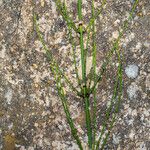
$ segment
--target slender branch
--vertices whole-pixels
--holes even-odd
[[[129,22],[132,18],[134,11],[138,3],[138,0],[136,0],[134,4],[133,5],[132,9],[127,20],[125,21],[124,21],[123,25],[122,30],[123,31],[119,32],[119,35],[116,41],[114,42],[113,47],[109,52],[108,55],[108,57],[107,57],[105,62],[103,63],[102,68],[95,83],[91,89],[90,92],[90,94],[93,93],[94,90],[99,82],[100,80],[101,82],[102,76],[105,72],[108,65],[111,57],[112,57],[113,54],[116,49],[116,47],[118,44],[124,33],[128,27]]]
[[[76,48],[75,43],[73,39],[72,33],[72,29],[69,23],[68,25],[69,35],[69,39],[72,47],[73,55],[73,60],[75,68],[75,71],[77,79],[78,85],[81,86],[81,81],[80,81],[77,67],[76,56],[75,52]],[[67,14],[67,10],[65,0],[64,1],[64,8],[65,14]]]
[[[116,102],[115,107],[115,111],[113,115],[112,120],[110,124],[110,126],[108,130],[108,132],[105,137],[102,144],[101,149],[103,150],[105,145],[106,145],[108,138],[112,129],[117,118],[115,117],[117,117],[117,113],[118,113],[121,100],[122,92],[122,68],[120,68],[120,70],[119,74],[120,78],[119,82],[120,86],[118,90],[119,91],[118,102]]]
[[[106,112],[105,121],[104,121],[102,129],[99,137],[96,144],[96,150],[99,150],[99,145],[103,135],[104,135],[104,131],[105,132],[108,121],[110,118],[110,114],[112,110],[114,100],[116,100],[118,95],[118,102],[115,103],[116,106],[115,109],[116,110],[116,109],[117,108],[117,110],[118,110],[120,103],[121,96],[122,94],[122,89],[120,92],[120,88],[122,88],[122,77],[121,75],[123,74],[119,73],[123,71],[122,70],[121,64],[119,64],[118,69],[118,71],[117,80],[116,80],[113,94],[110,105],[109,106]],[[112,122],[111,121],[110,126],[112,126]],[[116,111],[115,112],[112,114],[114,115],[116,113]],[[105,143],[104,141],[106,140],[104,140],[103,143]],[[109,128],[112,129],[112,128],[113,127]],[[119,85],[119,90],[118,88]],[[120,61],[119,63],[121,63]],[[114,120],[113,118],[112,120]]]
[[[119,62],[118,68],[118,72],[117,79],[116,81],[114,90],[111,102],[107,110],[104,123],[103,122],[103,126],[101,132],[101,133],[97,142],[96,146],[96,150],[100,149],[99,148],[99,144],[106,129],[106,127],[107,123],[110,118],[111,113],[113,106],[114,100],[116,100],[118,95],[118,103],[117,100],[114,107],[115,108],[115,112],[113,114],[112,120],[110,124],[110,127],[107,134],[102,143],[101,149],[104,149],[104,145],[105,146],[111,130],[113,127],[113,125],[116,119],[116,113],[118,112],[120,104],[122,93],[122,65],[121,54],[119,48],[119,44],[117,44],[116,47],[116,51],[115,51],[118,57],[118,64]]]
[[[92,134],[91,119],[89,105],[90,104],[89,100],[89,96],[87,96],[87,88],[86,81],[87,83],[86,78],[86,62],[85,51],[83,39],[83,24],[81,24],[83,23],[79,24],[79,30],[80,38],[80,42],[81,58],[82,74],[82,79],[84,83],[83,88],[81,86],[81,92],[83,89],[83,93],[84,97],[83,99],[85,103],[85,111],[86,123],[87,131],[88,139],[88,143],[90,150],[92,147]],[[81,22],[82,20],[82,0],[78,0],[78,18]]]
[[[80,43],[81,55],[81,59],[82,73],[82,79],[85,85],[84,86],[86,85],[86,70],[85,57],[85,52],[83,38],[83,29],[82,24],[79,28],[80,34]]]
[[[95,12],[94,3],[93,1],[92,4],[92,16],[87,27],[86,28],[87,33],[88,31],[88,35],[90,35],[90,34],[92,30],[91,30],[95,24],[95,22],[96,18],[100,15],[106,2],[106,0],[103,0],[100,8],[99,8],[97,13]],[[90,89],[92,80],[92,73],[89,78],[90,78],[89,81],[90,79],[89,84],[88,88]],[[92,66],[93,68],[93,63]],[[96,42],[95,43],[96,45]],[[94,82],[95,84],[95,81]]]
[[[105,146],[109,136],[110,132],[112,129],[116,120],[117,120],[116,116],[119,110],[120,102],[121,104],[121,98],[123,89],[122,85],[123,87],[122,71],[123,73],[122,64],[122,63],[120,51],[116,51],[117,55],[118,55],[119,67],[119,75],[118,73],[119,79],[119,87],[118,92],[119,90],[118,94],[119,92],[118,97],[118,103],[117,101],[114,107],[115,107],[115,108],[111,123],[110,122],[110,126],[108,130],[108,133],[107,133],[105,138],[104,139],[101,147],[103,148],[101,149],[104,149],[104,145]]]
[[[82,0],[78,0],[78,18],[81,22],[82,18]]]
[[[68,14],[69,14],[66,8],[67,8],[65,4],[64,3],[62,4],[60,0],[55,0],[56,5],[63,18],[66,22],[68,26],[69,26],[77,33],[78,33],[78,29],[73,21],[69,16]]]
[[[75,68],[75,71],[78,83],[80,87],[81,92],[78,91],[76,87],[73,86],[73,84],[59,67],[58,64],[53,57],[51,52],[48,49],[46,45],[43,37],[40,31],[35,13],[33,19],[34,17],[35,28],[39,39],[46,53],[46,55],[49,60],[51,69],[55,79],[59,97],[60,97],[66,116],[68,123],[70,127],[73,138],[75,139],[80,150],[84,150],[83,149],[80,138],[79,139],[78,133],[73,120],[70,113],[66,95],[65,96],[63,85],[61,79],[62,77],[69,86],[73,92],[82,98],[84,102],[87,134],[89,150],[98,150],[100,142],[102,141],[101,149],[104,149],[110,133],[114,125],[115,120],[116,121],[122,94],[122,68],[121,55],[119,49],[118,51],[118,46],[121,38],[128,27],[129,21],[132,17],[136,7],[138,3],[138,0],[135,0],[128,18],[124,22],[118,37],[114,43],[112,49],[109,51],[107,56],[97,77],[96,72],[96,53],[97,55],[96,40],[95,21],[102,11],[105,5],[107,0],[103,0],[101,5],[97,12],[94,6],[94,0],[92,0],[92,15],[90,20],[88,24],[85,29],[83,27],[82,0],[78,0],[77,3],[78,17],[79,23],[79,27],[76,26],[72,18],[70,17],[65,0],[61,1],[62,0],[54,0],[59,11],[66,23],[69,31],[69,37],[73,52],[73,60]],[[96,88],[98,84],[101,80],[103,75],[106,71],[108,65],[114,53],[116,52],[118,59],[119,64],[117,70],[117,78],[114,87],[113,95],[109,106],[106,111],[105,119],[102,125],[102,129],[99,136],[96,142],[96,117],[97,107]],[[79,78],[76,59],[76,55],[75,51],[76,47],[72,34],[73,29],[79,35],[79,39],[81,55],[82,79]],[[90,37],[92,31],[92,73],[93,73],[90,77],[90,83],[87,88],[86,62],[89,43]],[[94,99],[93,110],[93,119],[91,118],[90,109],[90,94],[93,94]],[[84,32],[87,32],[87,37],[86,45],[84,48]],[[94,84],[91,88],[92,76],[94,80]],[[105,138],[102,138],[104,134],[106,135]],[[81,85],[81,79],[84,82]],[[106,129],[109,132],[105,134]],[[112,117],[110,121],[111,115]]]
[[[75,72],[77,79],[78,84],[81,88],[81,80],[80,80],[78,71],[77,66],[76,56],[75,52],[76,48],[75,44],[73,40],[72,32],[70,27],[67,28],[69,28],[69,32],[70,42],[72,46],[73,55],[73,59],[75,70]]]
[[[66,82],[73,91],[77,93],[77,95],[80,95],[80,93],[73,85],[70,80],[69,80],[61,69],[59,69],[59,67],[55,60],[53,59],[52,54],[48,49],[40,32],[39,25],[38,27],[37,21],[36,14],[34,14],[34,20],[36,28],[36,31],[38,35],[40,42],[41,42],[44,49],[46,53],[46,55],[48,58],[50,62],[50,66],[55,65],[55,67],[57,67],[59,71],[59,72],[66,81]]]
[[[102,11],[105,4],[106,4],[106,0],[103,0],[101,6],[98,10],[96,14],[95,13],[94,17],[92,16],[89,22],[89,23],[86,28],[86,30],[87,32],[89,28],[90,30],[90,28],[94,23],[97,17],[99,16]]]
[[[89,107],[89,97],[85,97],[84,99],[85,103],[85,109],[86,121],[87,133],[88,137],[88,141],[89,149],[92,149],[92,130],[91,121],[91,117]]]
[[[77,133],[77,129],[75,128],[74,123],[71,116],[68,106],[65,94],[64,93],[63,87],[61,81],[61,76],[59,75],[59,71],[57,67],[55,68],[56,67],[52,67],[52,72],[53,72],[56,83],[59,96],[62,102],[63,107],[66,115],[67,120],[71,130],[72,135],[76,141],[78,146],[79,146],[80,150],[84,150],[83,149],[81,142]]]
[[[92,45],[93,43],[92,56],[93,60],[92,61],[93,74],[94,80],[94,84],[96,81],[96,56],[97,52],[96,45],[96,38],[95,23],[95,19],[94,22],[92,26],[92,35],[93,33],[92,38]],[[95,142],[96,136],[96,120],[97,104],[96,89],[94,89],[93,96],[94,101],[93,116],[93,145],[92,149],[95,149],[95,144],[96,140]],[[94,0],[92,0],[92,18],[94,18],[95,12],[94,4]],[[90,89],[91,83],[91,82],[90,82],[89,87]],[[93,79],[90,78],[90,81]],[[92,77],[92,73],[91,76],[89,76]]]

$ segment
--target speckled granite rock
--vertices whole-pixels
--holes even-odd
[[[70,132],[61,103],[57,95],[55,82],[52,74],[49,68],[49,64],[46,58],[45,54],[34,30],[33,15],[33,8],[31,0],[0,0],[0,105],[0,149],[9,150],[19,149],[20,150],[77,150],[78,148],[71,136]],[[150,150],[150,71],[150,0],[141,0],[134,15],[134,19],[131,21],[129,29],[121,40],[120,47],[124,54],[124,93],[118,119],[113,129],[106,149],[111,150]],[[37,0],[35,11],[39,13],[39,17],[40,28],[43,34],[48,47],[52,52],[55,58],[59,63],[73,83],[76,84],[72,63],[71,50],[71,46],[68,41],[67,36],[66,24],[58,14],[53,0]],[[133,2],[133,0],[116,0],[118,1],[109,0],[104,11],[97,21],[97,42],[98,56],[97,61],[99,69],[106,54],[111,47],[114,40],[118,35],[118,29],[127,16]],[[64,89],[69,93],[68,96],[71,113],[75,121],[83,142],[88,141],[84,133],[85,129],[85,121],[83,108],[83,104],[80,99],[76,97],[70,92],[68,86]],[[111,97],[113,86],[112,67],[116,66],[115,61],[110,66],[110,70],[106,74],[98,89],[98,114],[102,114],[105,112],[104,107],[107,103],[107,99]],[[85,24],[88,22],[90,14],[89,1],[84,1]],[[70,10],[75,14],[77,10],[75,9],[76,3],[68,0],[68,5],[73,6]],[[101,116],[98,119],[98,127],[101,128]],[[100,7],[100,2],[96,1],[96,7]],[[77,56],[81,55],[77,47]],[[131,67],[134,63],[137,66]],[[77,21],[76,17],[72,17]],[[83,146],[87,149],[86,145]]]

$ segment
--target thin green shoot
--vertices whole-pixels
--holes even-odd
[[[121,54],[119,50],[119,44],[120,40],[124,34],[128,27],[129,22],[131,19],[138,3],[138,0],[134,3],[129,16],[127,20],[123,24],[118,37],[114,43],[112,49],[108,53],[106,58],[97,76],[96,69],[97,64],[96,61],[97,52],[96,41],[96,26],[95,22],[97,18],[101,13],[103,9],[106,4],[106,0],[103,0],[100,8],[97,11],[94,7],[94,0],[92,0],[91,14],[91,18],[87,26],[84,28],[83,20],[82,7],[82,0],[77,0],[77,8],[78,12],[77,12],[79,24],[78,28],[75,24],[73,20],[70,16],[65,0],[63,0],[63,4],[60,0],[55,0],[56,6],[63,18],[66,23],[69,34],[69,41],[72,47],[72,54],[74,67],[75,69],[76,77],[80,91],[77,90],[77,87],[74,87],[72,82],[68,78],[60,68],[57,62],[53,59],[53,55],[48,49],[45,43],[38,24],[36,16],[34,13],[34,21],[38,37],[45,51],[50,63],[50,67],[55,79],[56,84],[59,97],[60,97],[67,120],[71,130],[71,133],[75,140],[80,150],[83,150],[82,143],[80,139],[69,110],[69,106],[67,101],[67,97],[64,91],[63,83],[67,83],[71,90],[73,92],[83,100],[85,109],[86,127],[88,139],[88,146],[89,150],[97,150],[101,147],[100,149],[104,149],[111,131],[117,118],[117,114],[119,110],[119,106],[121,102],[122,90],[122,63]],[[102,77],[107,70],[111,59],[114,54],[114,51],[118,59],[118,64],[116,81],[114,87],[113,95],[109,106],[106,111],[105,119],[102,125],[102,129],[98,138],[96,141],[97,115],[97,98],[96,93],[98,85],[101,81]],[[81,56],[80,54],[82,74],[82,79],[80,80],[78,71],[77,67],[76,54],[76,45],[73,38],[78,38],[72,36],[74,30],[79,36],[79,41]],[[90,40],[90,35],[92,35],[92,74],[88,79],[86,72],[87,68],[86,63]],[[90,96],[93,95],[93,119],[91,119],[91,109]],[[86,35],[87,37],[86,46],[84,46],[84,39]],[[92,79],[95,85],[91,86]],[[100,147],[100,141],[102,144]],[[103,138],[104,133],[105,137]],[[112,115],[112,120],[111,118]]]
[[[39,25],[38,27],[37,20],[37,16],[34,12],[34,20],[36,31],[38,35],[39,39],[42,44],[44,50],[45,50],[47,58],[48,57],[50,64],[51,67],[53,63],[54,64],[55,64],[59,71],[59,72],[64,78],[71,89],[76,93],[78,94],[76,95],[80,95],[80,92],[75,88],[71,82],[67,77],[64,72],[60,69],[58,65],[54,60],[52,54],[48,49],[44,41],[44,38],[43,38],[41,33],[40,32]]]

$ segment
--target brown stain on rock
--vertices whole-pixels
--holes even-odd
[[[82,127],[85,125],[85,113],[83,112],[82,111],[78,117],[77,117],[75,121]]]
[[[15,136],[11,135],[12,134],[7,134],[6,136],[5,134],[4,141],[4,150],[16,150],[15,146],[16,140]]]

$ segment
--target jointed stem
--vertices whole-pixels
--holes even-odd
[[[66,76],[62,70],[60,69],[58,65],[53,58],[51,53],[48,49],[40,32],[39,25],[38,27],[37,21],[36,14],[34,14],[34,21],[36,29],[36,31],[38,35],[39,39],[42,44],[43,47],[50,62],[50,66],[55,65],[55,66],[58,70],[61,75],[62,76],[63,76],[66,81],[66,82],[73,91],[76,92],[77,95],[80,95],[80,92],[77,90]]]
[[[76,52],[76,47],[74,42],[73,39],[72,35],[72,31],[70,27],[67,28],[69,28],[69,32],[70,42],[72,46],[73,58],[74,65],[75,69],[75,73],[77,78],[78,85],[81,86],[81,80],[80,80],[78,71],[77,66],[76,55],[75,50]]]
[[[81,55],[81,59],[82,73],[82,79],[84,83],[84,86],[86,86],[86,69],[85,58],[86,60],[85,56],[85,52],[83,40],[83,29],[82,24],[79,28],[80,36],[80,43]]]
[[[92,147],[92,131],[91,122],[91,118],[89,108],[89,97],[85,97],[84,99],[85,103],[85,113],[86,117],[85,115],[86,119],[86,125],[87,129],[88,141],[89,149],[93,148]]]
[[[64,93],[63,87],[61,81],[61,75],[60,77],[59,72],[56,66],[56,69],[54,66],[56,65],[53,65],[52,68],[51,68],[54,75],[54,76],[56,83],[59,96],[62,102],[62,103],[66,116],[69,126],[70,126],[72,135],[76,141],[80,149],[80,150],[84,150],[83,149],[81,142],[77,133],[77,129],[75,128],[74,123],[72,119],[71,114],[70,114],[67,102],[66,97]]]
[[[94,90],[99,82],[100,80],[101,82],[102,76],[105,72],[111,58],[113,54],[116,49],[116,47],[118,44],[123,35],[126,30],[128,26],[129,20],[131,20],[132,17],[135,9],[138,3],[138,0],[136,0],[134,4],[127,20],[125,21],[124,21],[123,25],[122,30],[123,31],[119,32],[119,35],[116,41],[114,42],[113,47],[109,52],[105,62],[103,63],[102,68],[100,72],[96,81],[90,91],[92,92],[90,92],[91,94],[95,91]]]
[[[87,87],[86,72],[86,57],[85,53],[86,54],[84,46],[83,37],[83,24],[80,24],[79,26],[80,42],[81,58],[82,73],[83,87],[81,87],[81,91],[82,89],[83,91],[84,98],[83,99],[85,103],[85,112],[87,132],[88,138],[88,143],[90,150],[92,147],[92,128],[91,123],[90,108],[89,96],[87,96]],[[78,0],[78,18],[81,22],[82,20],[82,0]]]
[[[78,0],[78,18],[81,22],[82,18],[82,0]]]
[[[104,63],[103,64],[98,76],[96,78],[96,57],[97,53],[96,46],[96,41],[95,20],[100,14],[107,0],[103,0],[101,6],[96,13],[94,6],[94,0],[92,0],[92,15],[88,25],[85,29],[83,27],[82,0],[77,0],[78,13],[79,27],[77,27],[69,15],[65,1],[61,2],[61,0],[55,0],[56,5],[67,25],[69,32],[70,44],[71,42],[73,53],[73,57],[75,68],[76,75],[81,92],[78,91],[73,85],[70,80],[66,77],[64,73],[59,67],[57,63],[54,59],[51,52],[48,49],[45,43],[42,35],[41,35],[39,27],[37,23],[36,15],[34,13],[34,22],[36,26],[36,31],[40,41],[42,44],[48,58],[50,62],[50,67],[54,76],[57,85],[58,93],[62,103],[66,116],[69,126],[70,126],[72,135],[76,141],[80,149],[83,150],[83,148],[76,129],[68,107],[66,96],[64,92],[63,85],[61,81],[61,78],[65,79],[66,83],[68,84],[72,91],[73,91],[79,96],[83,99],[85,106],[85,112],[86,124],[88,140],[88,145],[90,150],[98,150],[100,142],[104,134],[106,135],[102,142],[101,149],[104,149],[111,130],[113,126],[116,119],[116,115],[119,109],[121,99],[122,91],[122,70],[121,55],[118,49],[119,42],[127,28],[129,20],[131,19],[135,9],[138,3],[138,0],[135,0],[135,2],[128,18],[124,23],[122,28],[116,41],[114,42],[113,47],[109,52]],[[116,52],[118,59],[119,64],[118,69],[116,82],[114,86],[114,90],[112,98],[110,105],[107,109],[104,123],[99,137],[96,142],[96,117],[97,107],[96,88],[98,84],[101,80],[103,75],[105,72],[114,52]],[[79,42],[80,44],[81,56],[82,78],[83,84],[81,84],[81,80],[79,78],[76,59],[75,51],[76,47],[72,34],[72,29],[79,35]],[[90,83],[88,88],[87,86],[86,61],[88,48],[90,37],[92,31],[92,59],[93,57],[92,64],[92,74],[94,75],[89,77]],[[90,96],[92,93],[94,98],[93,113],[93,118],[91,122],[90,105]],[[84,47],[84,31],[87,35],[87,40],[86,47]],[[91,88],[92,76],[94,80],[94,84]],[[109,122],[111,114],[112,116],[111,122]],[[109,131],[105,134],[106,129]],[[114,112],[113,110],[114,107]]]
[[[94,12],[94,16],[92,16],[87,27],[86,26],[86,30],[87,32],[89,28],[90,30],[90,28],[94,23],[96,19],[100,14],[102,12],[103,8],[106,3],[106,0],[103,0],[100,8],[99,8],[97,13],[95,14]]]
[[[116,118],[116,114],[118,110],[120,103],[122,92],[122,65],[120,55],[120,53],[117,54],[119,55],[118,58],[119,64],[118,69],[117,78],[114,88],[114,90],[110,105],[109,106],[107,109],[105,117],[105,121],[104,121],[102,129],[100,133],[100,135],[96,144],[96,150],[100,149],[99,148],[99,144],[101,140],[103,135],[104,135],[106,128],[107,124],[109,124],[108,122],[110,118],[111,112],[113,107],[113,103],[115,103],[115,109],[113,114],[112,121],[111,121],[108,133],[109,133],[113,126],[114,122],[114,121]],[[108,134],[106,134],[106,136],[104,140],[103,139],[102,148],[101,148],[102,150],[105,145],[108,137]],[[116,100],[117,98],[118,95],[118,101]]]
[[[76,32],[78,32],[78,30],[75,24],[71,18],[70,18],[68,14],[70,13],[68,13],[66,8],[67,8],[65,4],[62,4],[60,0],[55,0],[56,5],[63,18],[66,22],[68,26],[69,26]]]
[[[92,48],[93,46],[92,52],[92,56],[93,58],[92,63],[93,71],[90,76],[91,78],[93,73],[94,84],[96,81],[96,52],[97,54],[96,47],[96,38],[95,23],[95,18],[94,21],[92,25],[92,35],[93,33],[92,38],[93,41],[92,42]],[[96,120],[97,104],[96,89],[94,89],[93,96],[94,101],[93,112],[93,144],[92,149],[94,150],[95,148],[96,131]],[[94,18],[95,12],[94,4],[94,0],[92,0],[92,18]],[[91,83],[91,82],[90,82],[89,87],[90,89]],[[91,81],[93,80],[90,78],[90,81]]]
[[[115,105],[115,108],[112,120],[110,124],[110,126],[108,130],[108,134],[107,132],[106,136],[103,141],[102,145],[102,149],[104,149],[104,145],[105,146],[111,130],[112,129],[117,118],[117,116],[116,116],[119,110],[120,103],[121,103],[122,89],[123,82],[122,79],[122,67],[120,62],[119,75],[119,83],[118,96],[118,100]]]
[[[109,124],[108,132],[106,134],[104,139],[103,140],[101,148],[103,150],[106,143],[111,130],[113,126],[116,119],[116,115],[118,112],[121,100],[122,92],[122,65],[119,59],[119,63],[120,63],[118,68],[119,70],[118,69],[118,74],[117,78],[118,78],[116,82],[114,93],[112,98],[111,103],[108,109],[107,110],[104,123],[103,124],[102,131],[101,129],[100,135],[96,144],[96,150],[99,150],[99,145],[103,135],[104,135],[104,132],[105,134],[107,124]],[[109,123],[108,123],[110,116],[108,116],[108,114],[110,115],[110,113],[112,110],[113,105],[111,104],[115,101],[114,100],[116,101],[114,107],[115,110],[114,111],[111,122]],[[118,101],[116,100],[117,98],[118,95]]]

